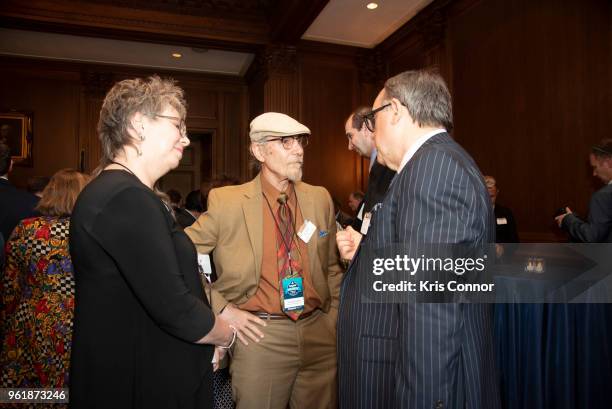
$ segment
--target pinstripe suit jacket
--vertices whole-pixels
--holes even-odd
[[[364,303],[362,296],[372,287],[372,266],[364,261],[363,252],[369,248],[380,248],[391,243],[493,243],[495,229],[493,211],[482,177],[472,158],[444,132],[431,137],[418,151],[393,181],[381,207],[373,215],[372,224],[343,280],[338,323],[338,347],[340,408],[382,408],[440,409],[444,408],[495,409],[500,408],[493,352],[491,312],[490,306],[481,304],[417,303],[413,297],[402,303]]]

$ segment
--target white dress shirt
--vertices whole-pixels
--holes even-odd
[[[397,171],[398,175],[403,168],[414,155],[419,148],[429,139],[434,136],[441,133],[447,132],[445,128],[440,128],[432,131],[424,135],[415,141],[415,142],[410,148],[404,155]]]

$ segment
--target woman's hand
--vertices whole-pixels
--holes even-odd
[[[257,326],[266,326],[265,321],[254,315],[246,311],[241,310],[232,304],[228,304],[223,310],[219,317],[222,317],[228,321],[237,331],[237,337],[245,346],[248,345],[247,337],[254,342],[259,342],[264,336],[264,335]]]
[[[224,358],[226,354],[227,350],[227,348],[225,348],[215,347],[215,349],[212,363],[213,365],[213,371],[217,371],[220,367],[221,362]]]
[[[233,341],[235,329],[231,327],[233,326],[221,315],[217,315],[215,321],[214,325],[209,333],[195,343],[202,344],[211,344],[219,346],[227,346]]]

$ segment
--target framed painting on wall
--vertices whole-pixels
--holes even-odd
[[[10,148],[14,165],[28,166],[32,166],[32,151],[33,131],[32,114],[27,112],[11,111],[0,112],[0,142],[7,144]]]

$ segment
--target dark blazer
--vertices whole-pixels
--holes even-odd
[[[155,193],[144,185],[133,175],[122,170],[106,170],[88,184],[79,196],[72,214],[70,229],[70,250],[75,272],[75,309],[70,374],[70,409],[112,408],[117,409],[199,409],[212,408],[212,366],[213,346],[194,343],[212,330],[215,319],[204,293],[197,266],[197,253],[191,241],[176,224],[169,211]],[[99,393],[101,384],[108,393]]]
[[[493,210],[481,175],[472,158],[444,132],[431,137],[416,153],[394,180],[382,204],[373,214],[372,224],[342,282],[338,327],[339,388],[341,408],[355,408],[465,409],[495,409],[500,408],[493,352],[491,310],[489,305],[446,303],[416,303],[414,297],[407,296],[402,303],[367,303],[362,296],[370,291],[373,279],[372,267],[362,255],[393,243],[408,245],[423,243],[464,243],[481,244],[494,242]]]
[[[516,224],[512,211],[508,208],[498,204],[496,204],[494,210],[496,221],[496,243],[518,243],[519,241]]]
[[[602,188],[593,194],[589,206],[589,216],[586,222],[571,214],[567,215],[563,220],[561,227],[570,234],[573,241],[591,243],[603,242],[612,243],[612,185],[607,185]]]
[[[4,252],[5,242],[2,234],[0,234],[0,273],[1,271],[3,275],[4,274],[3,272],[5,261],[5,254]]]
[[[6,179],[0,178],[0,233],[3,235],[5,242],[8,241],[10,235],[15,226],[23,219],[36,216],[39,214],[34,209],[39,201],[38,197],[26,191],[18,189],[14,186]]]
[[[183,229],[192,225],[196,220],[196,218],[190,213],[185,209],[181,208],[174,208],[175,216],[177,222]]]
[[[371,211],[372,208],[378,203],[382,202],[386,194],[390,184],[396,172],[375,161],[370,171],[367,188],[364,199],[358,208],[358,215],[360,210],[364,214]],[[356,231],[360,231],[362,220],[355,217],[351,225]],[[363,205],[363,211],[361,209]]]

